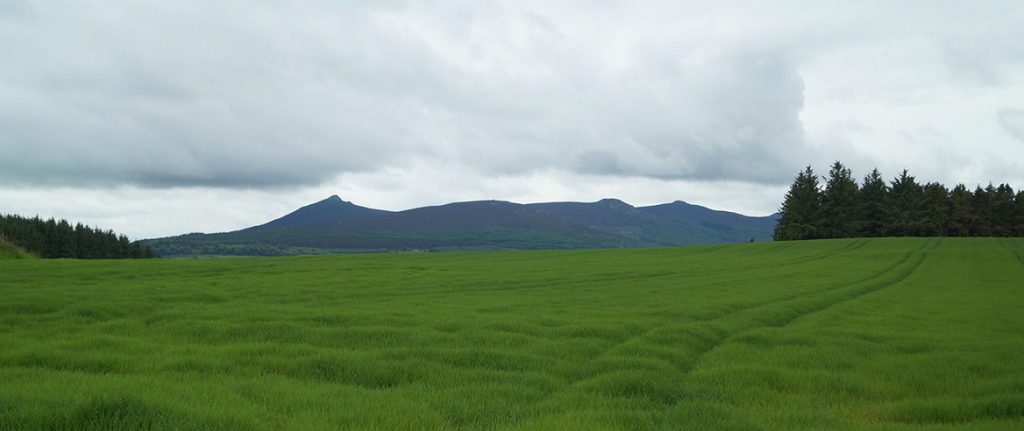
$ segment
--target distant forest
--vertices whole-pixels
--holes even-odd
[[[150,247],[131,242],[125,235],[118,235],[111,231],[105,231],[85,226],[80,223],[73,226],[66,220],[27,218],[15,215],[1,215],[0,220],[0,239],[4,239],[36,256],[46,258],[110,259],[131,258],[150,258],[157,257]]]
[[[877,169],[868,174],[859,186],[850,170],[838,161],[833,164],[823,187],[810,166],[798,174],[786,196],[781,209],[781,218],[773,233],[776,240],[790,240],[857,237],[908,236],[1006,237],[1011,236],[1024,236],[1024,190],[1017,193],[1008,185],[977,187],[973,192],[961,183],[950,189],[936,181],[921,185],[905,170],[887,184]]]

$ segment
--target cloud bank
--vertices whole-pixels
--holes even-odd
[[[59,2],[9,4],[3,49],[9,61],[0,78],[4,100],[0,120],[4,181],[44,184],[131,184],[154,187],[185,186],[240,187],[316,185],[340,173],[373,171],[428,160],[471,164],[487,172],[514,174],[554,168],[581,173],[698,179],[783,180],[798,163],[787,163],[786,152],[799,151],[804,145],[799,113],[803,105],[803,80],[782,46],[738,40],[727,46],[712,46],[715,28],[692,16],[682,22],[645,24],[649,11],[640,10],[635,23],[619,23],[620,5],[592,4],[577,11],[555,10],[536,4],[512,8],[495,4],[460,4],[438,8],[418,3],[353,4],[329,2],[177,2],[153,5],[127,1]],[[721,26],[728,34],[751,19],[738,19]]]
[[[46,212],[55,196],[77,193],[102,198],[172,200],[179,209],[144,231],[194,230],[172,219],[200,202],[189,195],[242,208],[279,208],[281,196],[306,197],[343,190],[347,198],[394,209],[468,196],[516,200],[577,199],[604,191],[637,204],[707,195],[706,205],[766,214],[775,210],[779,191],[803,165],[845,160],[859,175],[878,165],[889,176],[906,167],[923,180],[1024,183],[1021,113],[1024,109],[1024,4],[1008,0],[982,3],[911,1],[894,4],[850,4],[846,2],[746,2],[727,4],[682,1],[492,2],[178,1],[146,4],[127,0],[47,1],[9,0],[0,4],[0,198],[14,213]],[[720,198],[695,187],[762,193],[743,202],[731,191]],[[211,229],[240,227],[234,215],[212,222]],[[274,214],[247,210],[257,223]],[[71,209],[57,216],[89,218]]]

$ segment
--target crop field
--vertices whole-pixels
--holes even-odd
[[[362,255],[198,260],[88,261],[21,259],[0,262],[0,430],[112,430],[555,429],[779,429],[1024,429],[1024,239],[920,239],[833,240],[651,249]]]

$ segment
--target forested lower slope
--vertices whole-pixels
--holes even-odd
[[[0,429],[36,430],[127,429],[229,430],[437,429],[569,430],[618,429],[723,429],[727,430],[870,429],[901,430],[1024,429],[1024,239],[885,238],[786,242],[655,249],[356,255],[252,259],[99,261],[0,260]]]
[[[126,235],[118,235],[110,230],[103,230],[78,223],[73,225],[66,220],[33,218],[0,214],[0,237],[10,244],[12,250],[17,250],[44,258],[111,259],[134,258],[152,258],[157,256],[152,249],[137,242],[131,242]]]

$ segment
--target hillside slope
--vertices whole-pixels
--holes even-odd
[[[21,248],[16,246],[0,236],[0,259],[21,259],[32,258],[32,256]]]
[[[165,256],[198,255],[277,255],[409,250],[567,249],[669,246],[770,240],[775,217],[750,217],[677,202],[666,207],[635,207],[613,198],[590,203],[566,202],[524,204],[502,201],[459,202],[394,212],[361,207],[334,195],[265,224],[233,232],[210,234],[193,234],[144,241]]]

